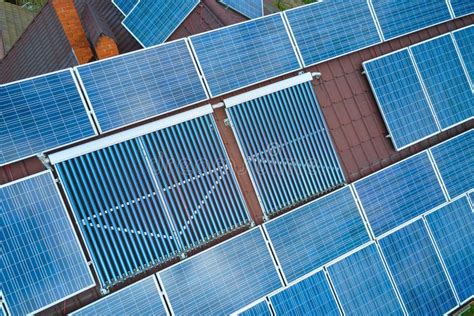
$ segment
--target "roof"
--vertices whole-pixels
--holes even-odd
[[[104,35],[109,37],[115,40],[115,36],[106,22],[102,15],[98,12],[97,8],[92,6],[88,4],[85,4],[82,14],[82,19],[85,30],[90,42],[94,44],[98,41],[100,37]]]
[[[5,53],[8,52],[34,18],[36,14],[33,12],[19,6],[6,2],[2,0],[0,3],[0,27],[1,35],[3,39],[3,44],[5,49]]]

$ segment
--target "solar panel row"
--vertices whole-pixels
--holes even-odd
[[[474,4],[472,1],[458,0],[449,0],[449,2],[455,16],[456,17],[460,17],[468,15],[473,13],[474,11]]]
[[[263,0],[249,0],[245,1],[235,0],[220,0],[220,2],[249,18],[254,19],[263,16],[264,14]]]
[[[474,89],[474,49],[472,44],[474,41],[474,25],[469,26],[452,32],[457,49],[458,48],[461,59],[465,67],[469,77],[472,89]]]

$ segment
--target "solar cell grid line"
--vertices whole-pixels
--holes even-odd
[[[101,133],[113,130],[188,106],[207,100],[208,96],[200,76],[186,39],[182,39],[103,60],[76,67],[75,69],[80,79],[86,98],[92,106]]]
[[[418,220],[402,228],[379,240],[382,251],[401,296],[407,310],[408,314],[422,314],[426,313],[435,314],[443,314],[457,305],[455,298],[442,266],[438,258],[434,247],[427,232],[422,220]]]
[[[374,9],[379,24],[382,30],[385,41],[407,34],[442,23],[451,19],[451,15],[446,1],[432,0],[406,0],[402,1],[392,0],[370,0]]]
[[[208,315],[213,314],[228,314],[246,306],[282,286],[281,282],[272,260],[260,228],[256,227],[251,230],[232,238],[161,271],[157,274],[169,301],[172,312],[177,315],[194,314]]]
[[[446,34],[415,45],[410,46],[410,50],[414,58],[416,66],[420,74],[423,83],[426,88],[432,106],[442,129],[445,130],[468,120],[474,116],[474,96],[453,42],[450,33]]]
[[[140,0],[112,0],[112,2],[120,11],[124,16],[127,16],[134,7]]]
[[[439,249],[440,253],[461,302],[468,300],[474,293],[474,259],[472,255],[474,252],[474,233],[471,228],[474,223],[474,216],[466,194],[441,207],[426,216],[426,220],[435,242],[436,247]]]
[[[75,78],[71,70],[67,69],[5,84],[0,86],[0,108],[2,115],[0,122],[0,141],[2,145],[0,152],[0,165],[5,165],[20,160],[66,145],[95,136],[97,133],[91,118],[88,113],[87,106],[80,92]]]
[[[215,97],[299,70],[301,66],[280,12],[275,14],[228,26],[196,35],[190,37],[190,43],[210,92],[211,96]]]
[[[250,19],[254,19],[259,17],[264,16],[264,11],[263,0],[249,0],[245,1],[237,0],[218,0],[223,4],[236,11],[241,14]]]
[[[34,314],[78,293],[95,286],[95,281],[80,245],[51,171],[45,171],[40,173],[0,186],[0,210],[2,221],[0,228],[0,233],[2,237],[2,247],[0,283],[11,315],[19,315]]]
[[[474,91],[474,48],[471,46],[474,41],[474,25],[469,26],[465,27],[452,32],[453,38],[454,36],[454,41],[458,50],[470,80],[471,87]]]
[[[469,15],[473,13],[474,13],[474,5],[471,1],[459,0],[447,0],[450,5],[456,18],[457,18]]]
[[[201,2],[198,0],[176,0],[172,1],[164,0],[140,0],[129,13],[121,23],[139,43],[144,47],[149,47],[164,43],[176,30],[186,18],[197,6]]]
[[[256,304],[255,304],[248,308],[240,312],[232,313],[232,315],[236,314],[242,316],[271,316],[272,314],[269,307],[268,303],[264,298],[263,300]]]
[[[315,3],[284,11],[284,13],[289,23],[291,31],[295,39],[299,52],[303,59],[306,67],[332,59],[380,43],[382,40],[377,29],[373,16],[370,10],[368,1],[334,1],[330,0]]]

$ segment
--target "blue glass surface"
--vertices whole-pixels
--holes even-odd
[[[379,23],[381,27],[385,40],[392,39],[433,25],[438,24],[451,19],[451,16],[446,1],[441,0],[371,0],[373,6]]]
[[[441,264],[436,254],[435,249],[421,219],[415,222],[395,232],[380,240],[380,244],[390,270],[399,291],[408,313],[415,315],[440,315],[445,313],[451,309],[457,304]]]
[[[0,86],[0,145],[0,165],[35,155],[54,148],[72,143],[96,134],[93,128],[84,104],[70,70],[63,71]]]
[[[344,311],[349,314],[360,315],[403,315],[403,311],[398,300],[394,289],[390,281],[376,246],[373,244],[328,267],[328,271],[338,297]]]
[[[343,254],[369,241],[369,237],[352,194],[348,186],[335,192],[318,199],[265,224],[268,233],[286,278],[290,282],[308,273]]]
[[[323,270],[270,297],[271,303],[277,315],[341,315],[338,307],[325,276]]]
[[[207,96],[185,40],[180,40],[175,42],[101,61],[81,66],[77,68],[87,95],[93,108],[102,132],[114,129],[170,111],[205,100]]]
[[[445,264],[461,301],[465,301],[474,294],[474,215],[466,196],[452,202],[427,216],[428,223]]]
[[[474,130],[472,129],[456,137],[442,143],[430,149],[433,155],[436,164],[441,175],[443,181],[451,198],[453,198],[474,188]]]
[[[159,275],[170,302],[171,307],[176,315],[207,315],[228,314],[238,310],[273,291],[281,287],[281,282],[259,227],[236,237],[160,272]]]
[[[459,17],[467,15],[474,13],[474,3],[473,1],[465,0],[449,0],[450,3],[456,17]]]
[[[11,315],[21,315],[32,314],[36,311],[95,285],[94,281],[62,200],[51,173],[48,171],[23,180],[5,185],[0,187],[0,233],[2,245],[0,284],[9,308]]]
[[[125,16],[129,14],[132,9],[139,0],[112,0],[112,1],[120,10]]]
[[[474,115],[474,96],[469,82],[466,76],[450,34],[445,35],[411,47],[414,58],[434,110],[442,129],[446,129],[468,119]]]
[[[212,95],[217,96],[300,69],[299,63],[283,21],[281,13],[268,16],[190,37],[196,55]]]
[[[263,0],[244,0],[246,1],[238,0],[221,0],[222,3],[251,19],[257,18],[263,15]]]
[[[166,41],[200,2],[199,0],[140,0],[138,4],[127,16],[122,23],[133,36],[145,47],[149,47],[160,44]]]
[[[155,276],[151,276],[144,279],[100,299],[71,314],[72,315],[80,316],[93,315],[167,315],[167,312],[164,306],[155,280]]]
[[[393,143],[396,149],[399,150],[405,147],[431,135],[439,131],[433,116],[419,80],[414,66],[409,55],[408,48],[364,63],[363,65],[389,131]]]
[[[474,45],[471,44],[474,42],[474,25],[452,32],[459,50],[460,54],[465,65],[468,73],[471,80],[471,85],[474,85]]]
[[[430,161],[426,152],[423,152],[386,168],[355,183],[354,185],[375,236],[378,236],[431,209],[441,204],[446,201],[442,190]]]
[[[348,1],[328,0],[290,10],[284,12],[287,17],[298,47],[304,61],[305,66],[307,66],[340,56],[381,42],[373,19],[367,1]]]
[[[263,301],[259,303],[246,310],[239,314],[239,315],[244,316],[270,316],[272,315],[269,308],[267,301]]]

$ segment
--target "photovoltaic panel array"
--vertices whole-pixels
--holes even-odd
[[[241,316],[270,316],[272,315],[267,302],[263,301],[259,303],[244,311],[238,314]]]
[[[269,293],[281,287],[281,282],[262,234],[260,228],[256,228],[238,236],[164,270],[158,273],[169,299],[171,308],[176,315],[202,315],[229,314],[242,308]]]
[[[99,315],[167,315],[167,312],[164,306],[155,276],[151,276],[104,297],[90,304],[71,314],[76,316]]]
[[[370,225],[375,236],[379,236],[400,225],[445,202],[446,200],[441,187],[426,151],[418,154],[379,171],[354,183],[355,188]],[[416,187],[412,184],[418,184]]]
[[[137,2],[139,2],[139,0],[112,0],[112,1],[117,8],[126,16],[128,15]]]
[[[226,108],[227,112],[253,181],[263,209],[266,214],[271,214],[295,204],[317,194],[327,191],[340,185],[345,181],[344,176],[312,87],[311,82],[306,82]]]
[[[0,187],[0,206],[1,219],[0,234],[2,238],[2,246],[0,282],[11,315],[21,315],[32,314],[39,310],[95,285],[95,283],[71,223],[52,174],[47,171]]]
[[[449,0],[449,2],[451,6],[456,17],[460,17],[468,15],[474,13],[474,4],[472,1],[458,0]]]
[[[474,41],[474,24],[469,26],[452,32],[456,44],[458,48],[463,62],[465,66],[469,76],[472,88],[474,89],[474,48],[472,44]]]
[[[1,114],[0,123],[0,141],[1,145],[0,152],[0,165],[23,159],[34,155],[96,135],[85,105],[71,70],[62,71],[7,84],[0,86],[0,110]]]
[[[93,109],[102,132],[113,130],[151,117],[206,100],[207,95],[185,39],[105,60],[77,67],[86,94]]]
[[[280,217],[274,219],[264,224],[275,250],[276,256],[288,281],[293,281],[345,253],[369,241],[369,236],[350,188],[346,187],[296,209]]]
[[[200,2],[199,0],[140,0],[138,3],[122,22],[123,26],[140,42],[143,47],[149,47],[160,44],[166,41]]]
[[[220,95],[288,73],[296,71],[301,67],[287,31],[281,13],[222,28],[190,37],[195,54],[211,93],[213,97]]]
[[[400,293],[402,299],[409,314],[435,314],[440,315],[446,313],[457,304],[446,275],[438,258],[434,247],[422,220],[419,220],[395,232],[380,240],[381,247],[389,268]]]
[[[370,46],[380,43],[381,39],[379,35],[367,1],[333,1],[329,0],[285,11],[289,24],[306,67],[330,59]]]
[[[237,0],[220,0],[223,4],[231,8],[249,18],[254,19],[260,17],[264,15],[263,0],[249,0],[245,1]]]

